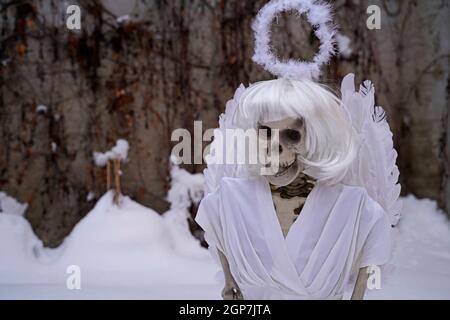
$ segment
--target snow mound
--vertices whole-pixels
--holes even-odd
[[[5,192],[0,192],[0,213],[2,212],[10,214],[14,214],[16,215],[23,216],[23,215],[27,208],[27,204],[23,204],[18,202],[17,200],[13,198],[8,196]]]
[[[200,173],[192,174],[176,165],[172,165],[170,173],[171,177],[171,187],[168,193],[167,199],[171,206],[171,209],[180,209],[182,210],[187,209],[193,204],[198,204],[203,197],[204,193],[204,175]]]
[[[1,259],[0,268],[0,282],[9,282],[11,274],[18,273],[26,274],[27,271],[36,266],[38,252],[43,249],[43,244],[34,234],[28,221],[20,215],[3,212],[4,213],[0,213],[0,255]]]
[[[219,280],[214,276],[221,270],[186,229],[183,209],[174,204],[173,208],[162,216],[124,196],[119,207],[112,203],[113,193],[109,192],[102,197],[91,212],[78,224],[58,249],[46,249],[33,232],[27,220],[22,216],[24,206],[1,192],[0,197],[3,209],[0,215],[0,299],[22,298],[81,299],[109,299],[126,298],[177,299],[220,298],[223,280]],[[397,226],[398,234],[392,262],[396,267],[389,278],[381,281],[381,290],[367,290],[366,299],[450,299],[450,221],[444,213],[438,209],[435,201],[419,200],[411,195],[404,199],[402,218]],[[72,265],[80,266],[82,291],[66,289],[67,268]],[[172,184],[182,183],[192,187],[190,178],[176,178]],[[185,190],[180,193],[174,191],[177,199],[187,191],[179,186],[175,190]],[[178,177],[188,177],[183,172]],[[181,172],[175,169],[174,176]]]
[[[198,205],[204,194],[204,177],[202,173],[192,174],[176,165],[176,159],[172,158],[170,171],[171,181],[171,186],[168,192],[167,199],[170,204],[170,209],[163,216],[167,223],[172,226],[172,238],[179,253],[203,257],[210,254],[206,251],[197,251],[198,241],[193,238],[189,230],[188,219],[192,219],[190,213],[190,208],[194,205]]]
[[[0,193],[0,282],[7,283],[20,283],[35,282],[41,280],[39,272],[35,274],[28,272],[39,266],[39,258],[45,251],[42,241],[38,239],[34,233],[30,224],[23,216],[28,204],[23,204],[1,192]]]
[[[113,205],[113,192],[110,191],[103,196],[92,210],[76,226],[61,246],[56,249],[43,248],[42,243],[35,236],[28,222],[21,216],[10,214],[0,214],[0,256],[5,263],[0,263],[0,284],[17,283],[42,283],[65,284],[68,267],[74,265],[80,267],[83,286],[109,286],[176,285],[209,284],[214,283],[214,277],[218,270],[217,266],[211,263],[207,250],[201,247],[199,241],[192,237],[184,236],[184,241],[180,241],[181,228],[171,225],[156,212],[133,201],[128,197],[122,197],[120,206]]]
[[[435,201],[424,199],[420,200],[411,195],[403,199],[403,213],[398,225],[398,230],[392,262],[395,268],[391,276],[381,285],[381,290],[373,290],[368,292],[367,297],[371,299],[450,299],[450,221],[443,211],[439,210]]]
[[[82,264],[91,263],[93,254],[98,258],[112,262],[117,255],[123,256],[123,260],[127,260],[128,256],[138,253],[146,256],[151,255],[160,250],[169,250],[170,239],[168,235],[168,227],[158,213],[133,201],[128,197],[122,197],[120,206],[113,205],[113,192],[109,190],[97,203],[88,215],[77,224],[71,233],[64,241],[64,251],[63,258]],[[123,264],[115,261],[111,268],[119,267]],[[89,267],[97,268],[96,263]]]

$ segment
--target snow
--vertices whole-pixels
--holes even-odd
[[[0,213],[4,212],[7,213],[20,216],[23,216],[27,208],[27,204],[22,204],[20,203],[15,199],[9,196],[5,193],[4,192],[0,192]]]
[[[36,108],[36,113],[42,114],[46,114],[48,110],[48,107],[44,105],[38,105]]]
[[[204,193],[204,177],[202,173],[192,174],[176,165],[177,161],[172,158],[171,161],[172,163],[170,172],[171,178],[171,187],[168,193],[167,199],[170,204],[172,209],[179,209],[184,210],[190,207],[191,203],[198,204],[202,198]]]
[[[95,193],[91,191],[89,192],[88,193],[86,197],[86,201],[89,202],[95,199]]]
[[[111,151],[113,155],[113,159],[119,159],[122,161],[126,161],[128,156],[129,144],[126,140],[122,139],[118,139],[116,143],[116,147],[115,145],[111,150]]]
[[[116,19],[117,23],[120,23],[118,24],[126,22],[130,20],[130,16],[128,15],[124,15],[122,16],[121,16]]]
[[[192,175],[174,165],[171,169],[172,187],[167,198],[171,201],[171,209],[162,216],[124,196],[119,208],[112,203],[113,193],[109,192],[99,199],[94,208],[77,225],[61,246],[55,249],[44,248],[33,232],[28,222],[23,216],[26,206],[19,203],[4,193],[0,193],[0,203],[3,210],[0,216],[0,299],[219,299],[222,286],[217,275],[220,269],[213,261],[206,250],[200,247],[199,242],[191,236],[186,227],[185,216],[190,197],[201,191],[201,175]],[[398,226],[398,237],[392,261],[396,268],[389,277],[381,282],[381,290],[370,290],[365,297],[369,299],[450,299],[450,223],[444,213],[437,209],[436,201],[420,200],[408,195],[404,200],[403,214]],[[69,290],[66,286],[67,268],[72,265],[80,266],[81,273],[81,290]]]
[[[204,178],[203,174],[192,174],[176,165],[177,162],[172,157],[170,170],[171,182],[171,187],[168,192],[167,200],[170,204],[170,208],[163,216],[169,225],[171,225],[172,237],[176,243],[176,248],[182,248],[182,251],[187,252],[193,255],[197,255],[197,241],[191,241],[194,239],[190,233],[187,219],[191,218],[189,210],[192,205],[198,205],[203,196],[204,192],[203,186],[204,184]]]
[[[57,150],[58,148],[58,146],[55,142],[51,142],[51,149],[54,154]]]
[[[351,55],[353,51],[351,47],[351,39],[348,37],[342,34],[338,33],[336,36],[337,45],[339,50],[340,55],[345,58],[350,58]]]
[[[113,204],[113,192],[110,191],[103,196],[88,215],[79,222],[61,246],[55,249],[44,248],[33,232],[27,220],[16,214],[4,213],[0,215],[0,255],[2,260],[9,263],[0,263],[0,299],[8,299],[16,297],[43,298],[42,293],[49,298],[65,297],[69,298],[102,297],[115,297],[114,292],[125,298],[122,292],[128,292],[132,298],[136,294],[146,298],[150,297],[181,298],[180,293],[184,292],[189,297],[192,287],[206,289],[192,294],[198,298],[218,298],[219,284],[215,279],[219,268],[212,261],[207,250],[201,247],[199,242],[187,232],[181,232],[181,226],[170,224],[168,220],[152,210],[137,203],[126,196],[122,198],[120,207]],[[71,265],[79,266],[81,273],[81,291],[66,289],[67,269]],[[209,292],[206,297],[204,293]]]
[[[129,145],[128,141],[123,139],[116,140],[116,144],[111,150],[104,153],[98,152],[94,152],[93,155],[94,161],[96,165],[97,166],[102,167],[106,165],[108,160],[120,159],[120,160],[124,162],[127,160],[128,156],[129,149]]]
[[[366,297],[370,299],[450,299],[450,223],[445,213],[438,209],[436,202],[427,199],[419,200],[411,195],[403,199],[403,214],[398,226],[399,234],[396,240],[396,247],[394,251],[392,263],[395,267],[394,272],[381,283],[381,290],[372,290]]]

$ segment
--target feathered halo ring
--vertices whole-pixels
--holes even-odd
[[[320,66],[328,63],[330,59],[335,53],[335,29],[332,22],[332,18],[330,6],[322,1],[306,0],[272,0],[263,7],[259,12],[252,26],[255,33],[255,52],[253,57],[253,61],[261,65],[268,71],[274,75],[283,78],[299,80],[304,79],[315,80],[320,76]],[[280,61],[273,53],[270,47],[270,25],[279,12],[295,10],[299,15],[305,14],[308,21],[315,29],[315,34],[321,43],[319,50],[311,62],[291,59],[284,61]]]

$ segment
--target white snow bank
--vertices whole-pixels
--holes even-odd
[[[435,201],[425,199],[421,200],[409,195],[403,202],[403,213],[398,225],[399,231],[392,262],[396,269],[381,286],[381,290],[368,291],[367,298],[372,299],[450,299],[450,222],[445,213],[438,209]]]
[[[40,265],[40,261],[45,262],[45,258],[49,255],[48,253],[49,249],[44,248],[42,241],[37,238],[32,229],[30,224],[23,216],[28,204],[22,204],[0,191],[0,262],[0,283],[31,283],[46,280],[42,276]],[[36,272],[30,271],[34,269]]]
[[[158,214],[152,210],[142,206],[127,197],[123,197],[120,207],[113,205],[113,192],[108,192],[98,202],[92,211],[80,221],[58,249],[45,249],[32,231],[28,222],[22,217],[8,213],[0,214],[0,255],[2,262],[0,266],[0,297],[7,293],[2,290],[2,285],[11,284],[40,284],[65,285],[68,276],[66,270],[70,265],[80,266],[82,278],[82,286],[88,287],[97,286],[171,286],[210,285],[216,283],[214,278],[219,269],[212,262],[206,249],[202,248],[197,240],[193,238],[188,251],[183,247],[178,247],[180,240],[172,237],[179,229],[172,230],[173,226]]]
[[[153,211],[140,205],[125,196],[120,208],[112,204],[113,193],[107,193],[99,201],[93,210],[79,223],[59,249],[45,249],[33,233],[29,224],[21,215],[4,212],[0,214],[0,299],[96,299],[100,298],[111,299],[147,298],[152,299],[219,299],[222,286],[215,276],[220,269],[193,237],[183,231],[182,226],[175,224],[166,216],[161,217]],[[393,260],[396,268],[386,282],[382,281],[380,290],[367,291],[367,299],[450,299],[450,222],[443,212],[437,209],[435,201],[417,199],[410,196],[404,199],[402,218],[398,224],[399,232]],[[65,285],[67,277],[66,268],[72,264],[80,266],[82,290],[68,290]],[[179,244],[187,243],[189,238],[192,244],[184,246]]]
[[[188,253],[195,256],[199,254],[210,256],[206,250],[201,252],[197,250],[198,242],[191,234],[189,230],[188,220],[190,217],[190,212],[189,210],[192,205],[197,205],[203,197],[204,192],[203,188],[204,182],[204,177],[202,173],[192,174],[176,165],[176,161],[172,157],[170,170],[171,182],[171,186],[168,192],[167,199],[170,204],[170,208],[163,216],[167,223],[172,226],[171,230],[173,239],[175,243],[176,248],[181,249],[180,254]]]
[[[172,164],[170,172],[171,178],[171,187],[168,193],[167,199],[171,206],[171,209],[188,209],[192,203],[198,204],[203,197],[204,193],[204,175],[200,173],[192,174],[176,165],[174,160],[172,159]]]
[[[40,250],[43,250],[42,242],[35,236],[29,223],[24,217],[13,212],[9,213],[2,212],[0,216],[0,283],[19,283],[21,279],[26,278],[25,281],[31,280],[27,275],[29,271],[34,269],[38,264],[37,255]]]
[[[162,284],[166,285],[177,284],[200,284],[210,280],[217,271],[211,267],[207,251],[201,247],[199,242],[190,235],[184,241],[190,240],[189,252],[185,252],[177,238],[173,238],[173,234],[179,233],[177,226],[173,226],[166,222],[159,214],[148,208],[144,207],[127,197],[123,197],[120,207],[113,205],[113,193],[109,192],[99,200],[95,207],[74,229],[64,242],[62,255],[57,262],[63,266],[77,265],[86,271],[89,283],[102,284]],[[192,270],[201,270],[204,275],[200,277],[190,274]]]
[[[0,192],[0,213],[4,212],[7,213],[16,215],[21,216],[23,216],[27,208],[27,204],[23,204],[18,202],[17,200],[13,198],[8,196],[5,192]]]
[[[128,157],[129,145],[128,141],[123,139],[120,139],[116,141],[116,145],[110,150],[104,153],[98,152],[94,152],[93,155],[94,161],[96,165],[102,167],[106,165],[108,160],[120,159],[120,160],[124,162],[126,161]]]

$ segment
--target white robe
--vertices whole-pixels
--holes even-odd
[[[268,182],[263,177],[249,178],[237,178],[224,177],[220,180],[217,190],[207,194],[201,203],[196,219],[205,232],[205,238],[218,262],[217,249],[224,253],[229,263],[231,272],[245,299],[342,299],[347,284],[360,268],[371,265],[383,265],[388,261],[390,254],[390,225],[386,214],[381,206],[369,196],[364,188],[339,184],[332,186],[318,183],[307,198],[300,215],[284,238],[275,211]]]

